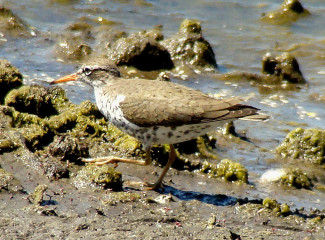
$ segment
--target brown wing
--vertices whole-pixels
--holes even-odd
[[[147,80],[121,80],[116,80],[113,89],[118,89],[118,93],[127,96],[125,100],[119,103],[125,118],[139,126],[177,126],[187,124],[191,124],[203,122],[209,122],[234,119],[257,114],[257,109],[247,105],[240,104],[238,99],[233,98],[229,99],[216,99],[200,92],[180,85],[169,82]],[[130,81],[133,81],[131,86]]]

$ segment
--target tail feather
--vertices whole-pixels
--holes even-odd
[[[270,119],[270,116],[268,115],[256,113],[255,115],[246,116],[239,119],[241,120],[256,121],[266,121]]]

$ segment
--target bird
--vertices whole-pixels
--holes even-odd
[[[70,81],[81,81],[93,87],[96,104],[99,110],[107,120],[127,134],[137,139],[141,142],[146,154],[145,160],[123,158],[112,156],[84,159],[82,160],[85,162],[101,165],[121,162],[146,166],[152,164],[150,150],[153,145],[164,144],[169,144],[170,149],[169,156],[167,163],[163,169],[161,174],[155,183],[145,183],[148,190],[157,190],[163,187],[163,179],[176,158],[176,152],[173,144],[187,141],[217,129],[225,124],[238,119],[258,121],[268,120],[269,116],[258,112],[260,109],[249,105],[243,104],[240,98],[217,99],[194,89],[175,83],[168,81],[163,81],[135,78],[133,79],[123,78],[115,64],[105,59],[96,59],[86,63],[76,72],[53,81],[49,84],[55,84]]]

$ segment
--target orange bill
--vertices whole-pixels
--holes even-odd
[[[53,84],[65,82],[70,81],[75,81],[79,78],[78,77],[76,73],[72,73],[74,74],[67,75],[63,77],[53,81],[50,84],[52,85]]]

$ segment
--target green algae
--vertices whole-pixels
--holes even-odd
[[[295,160],[313,163],[314,164],[323,164],[325,161],[325,131],[317,129],[308,129],[296,128],[288,134],[282,143],[276,148],[276,152],[284,158],[289,158]]]
[[[79,171],[74,179],[74,183],[75,185],[78,189],[88,187],[92,187],[96,189],[111,189],[117,191],[121,190],[122,188],[122,174],[114,169],[114,168],[107,166],[109,165],[97,166],[92,164],[88,164]]]
[[[43,118],[46,116],[50,116],[56,114],[56,111],[52,103],[52,99],[47,88],[36,85],[33,86],[23,86],[18,89],[15,89],[9,92],[5,99],[5,105],[14,107],[18,112],[24,112],[36,115]]]
[[[232,161],[228,159],[223,159],[217,165],[209,163],[210,162],[205,161],[203,162],[201,168],[198,170],[203,173],[207,173],[210,177],[219,178],[232,182],[232,181],[236,181],[244,183],[248,183],[248,172],[246,168],[240,164],[239,163],[235,163]]]
[[[126,151],[135,153],[139,149],[141,149],[141,143],[136,139],[126,134],[122,131],[113,125],[111,124],[109,124],[107,128],[107,136],[109,141],[112,142],[115,147],[126,150]]]
[[[51,97],[51,101],[57,112],[58,113],[60,113],[64,111],[68,108],[73,106],[75,105],[71,103],[66,96],[66,94],[65,90],[60,87],[54,87],[49,89],[49,94]]]
[[[301,169],[297,168],[290,168],[286,169],[286,174],[285,174],[280,178],[279,183],[285,186],[292,187],[300,189],[303,188],[307,189],[311,189],[313,186],[313,184],[311,178],[304,172]]]
[[[285,216],[286,216],[292,213],[291,212],[290,208],[286,203],[282,204],[280,204],[274,199],[268,198],[268,197],[264,199],[262,204],[263,204],[264,207],[271,210],[278,215]]]
[[[5,114],[11,117],[11,127],[16,128],[20,134],[24,137],[26,146],[32,149],[37,149],[46,144],[50,141],[53,136],[49,129],[44,120],[36,115],[26,113],[18,112],[11,107],[6,110]]]

